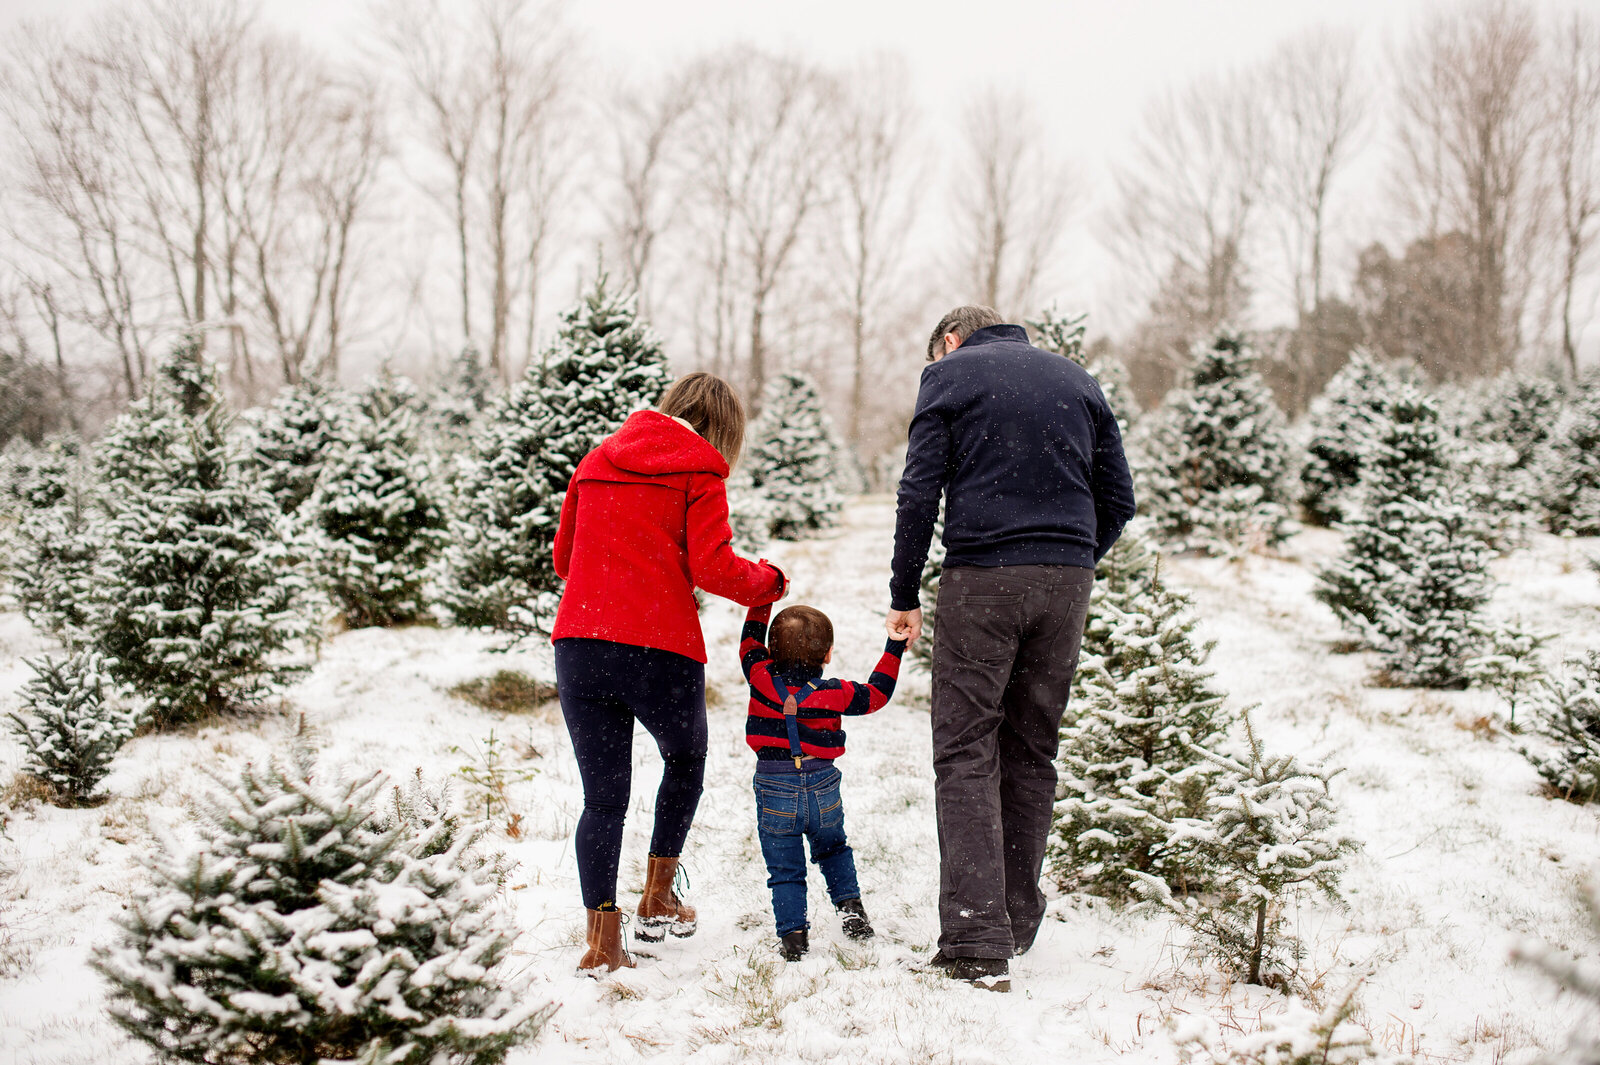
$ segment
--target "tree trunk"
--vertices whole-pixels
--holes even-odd
[[[1257,985],[1261,984],[1261,971],[1264,948],[1266,911],[1268,904],[1266,900],[1261,900],[1258,904],[1256,916],[1255,937],[1250,962],[1249,983]]]

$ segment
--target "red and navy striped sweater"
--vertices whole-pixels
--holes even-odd
[[[866,715],[882,708],[892,698],[906,641],[889,640],[875,671],[865,684],[835,679],[821,679],[820,672],[777,674],[765,642],[771,606],[751,607],[742,632],[740,654],[751,695],[746,730],[748,743],[761,759],[788,759],[791,755],[781,692],[796,694],[799,710],[797,721],[802,755],[831,760],[845,753],[845,734],[840,723],[841,715]],[[807,681],[814,686],[804,699],[797,699]]]

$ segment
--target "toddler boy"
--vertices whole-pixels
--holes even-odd
[[[751,690],[746,739],[759,758],[753,784],[757,805],[758,834],[767,867],[780,951],[786,960],[796,961],[808,951],[808,933],[804,839],[813,863],[818,864],[847,936],[860,940],[874,935],[861,901],[853,856],[844,832],[839,772],[833,762],[845,752],[841,715],[865,715],[885,706],[893,694],[906,641],[890,639],[876,668],[865,684],[822,677],[822,670],[832,659],[834,628],[825,614],[808,606],[788,606],[772,621],[769,651],[767,626],[770,605],[750,609],[741,638],[741,662]]]

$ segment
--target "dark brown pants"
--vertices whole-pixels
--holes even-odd
[[[1055,796],[1058,732],[1077,662],[1094,575],[1091,569],[1063,566],[946,567],[938,594],[932,672],[932,725],[941,870],[939,949],[948,956],[1005,958],[1032,945],[1045,909],[1039,879]]]

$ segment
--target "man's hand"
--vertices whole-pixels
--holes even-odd
[[[922,628],[922,613],[920,607],[909,611],[889,610],[886,619],[885,628],[890,638],[914,643],[920,636]]]

